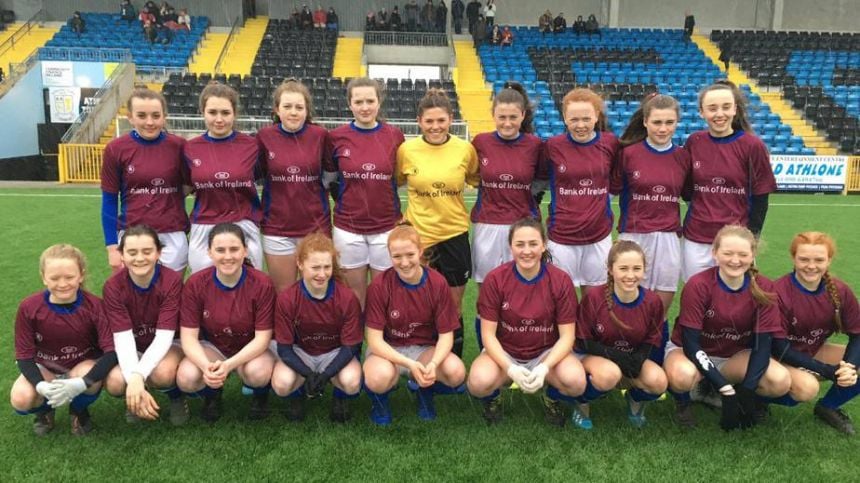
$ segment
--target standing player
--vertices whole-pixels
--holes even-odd
[[[109,329],[102,315],[101,299],[82,289],[87,266],[83,253],[72,245],[60,244],[47,248],[40,257],[40,275],[47,290],[32,295],[23,300],[19,306],[15,322],[15,357],[21,374],[13,384],[10,397],[12,406],[20,415],[32,414],[36,416],[33,427],[36,435],[45,435],[54,428],[54,409],[70,402],[71,432],[75,435],[85,435],[93,429],[88,407],[98,398],[103,380],[117,362]]]
[[[757,237],[762,230],[768,206],[768,194],[776,190],[776,182],[772,171],[766,146],[753,132],[746,115],[746,99],[730,81],[720,81],[703,89],[699,95],[700,116],[707,122],[708,130],[690,134],[684,147],[690,153],[692,164],[690,203],[685,218],[683,231],[684,241],[682,245],[683,275],[685,281],[697,273],[713,265],[711,246],[715,235],[724,225],[737,224],[748,227]]]
[[[319,232],[306,236],[299,245],[297,255],[301,279],[287,290],[279,294],[275,315],[275,334],[280,360],[276,363],[272,379],[272,386],[275,393],[282,397],[293,396],[288,417],[294,420],[303,419],[302,398],[305,391],[299,390],[304,384],[310,397],[321,393],[330,380],[334,387],[330,419],[336,422],[346,422],[350,417],[348,400],[357,397],[361,387],[361,366],[356,357],[363,338],[360,316],[361,310],[357,297],[349,287],[338,281],[340,274],[338,255],[331,240]]]
[[[407,186],[408,202],[405,217],[421,235],[421,240],[429,265],[444,276],[450,288],[460,323],[454,338],[454,353],[462,358],[463,344],[463,324],[461,308],[464,293],[472,268],[471,251],[468,237],[469,219],[464,200],[465,185],[477,186],[479,182],[477,156],[475,149],[470,143],[450,134],[449,130],[453,117],[453,110],[449,99],[443,90],[431,88],[418,104],[418,122],[422,135],[403,144],[397,151],[398,172],[398,184]]]
[[[331,227],[328,197],[322,181],[322,172],[328,133],[325,129],[312,123],[312,99],[308,90],[301,82],[291,79],[281,84],[274,92],[274,110],[280,121],[277,125],[266,127],[258,132],[257,137],[262,155],[261,166],[264,178],[262,231],[264,252],[269,273],[279,293],[296,281],[296,247],[303,237],[318,231],[331,237]]]
[[[257,142],[252,136],[233,130],[239,102],[238,93],[229,86],[213,82],[204,88],[200,96],[200,106],[207,128],[206,133],[188,141],[183,148],[187,181],[195,192],[195,202],[191,217],[191,229],[189,243],[189,265],[193,274],[212,265],[212,260],[207,253],[207,242],[209,233],[217,223],[234,223],[242,229],[248,244],[248,254],[254,267],[261,268],[263,262],[258,223],[262,215],[255,182],[259,174],[257,165],[259,150]]]
[[[176,386],[176,370],[183,355],[180,347],[174,341],[179,322],[179,308],[182,286],[182,275],[158,263],[163,248],[156,232],[146,225],[135,225],[125,231],[119,243],[124,268],[109,278],[103,286],[103,302],[104,316],[112,332],[119,365],[110,372],[106,381],[106,388],[111,395],[125,398],[128,416],[131,422],[137,418],[152,420],[158,417],[159,406],[147,389],[147,384],[166,394],[170,400],[170,422],[175,425],[183,425],[188,419],[188,407],[181,393]]]
[[[690,407],[689,391],[704,377],[722,397],[721,426],[727,430],[756,424],[756,395],[772,398],[782,397],[790,390],[791,378],[785,367],[770,358],[773,334],[781,330],[779,307],[770,281],[759,274],[753,263],[758,241],[748,228],[737,225],[729,225],[716,232],[712,253],[717,265],[690,278],[682,290],[680,312],[675,324],[671,340],[666,349],[665,367],[670,389],[675,397],[678,421],[685,426],[695,426],[695,420]]]
[[[331,164],[326,167],[327,179],[337,178],[338,183],[333,191],[336,199],[333,221],[333,239],[341,260],[346,282],[355,292],[364,308],[368,281],[368,268],[372,279],[391,266],[386,247],[387,236],[401,217],[395,174],[397,149],[404,140],[403,135],[397,128],[383,122],[379,113],[383,100],[382,88],[377,81],[366,78],[356,78],[347,83],[347,95],[349,106],[355,117],[354,121],[329,132]]]
[[[551,196],[548,221],[549,250],[552,254],[554,263],[568,273],[576,286],[598,286],[606,283],[606,271],[604,263],[611,245],[611,234],[613,219],[609,193],[610,177],[619,147],[618,139],[610,132],[605,131],[606,125],[604,105],[600,96],[589,89],[580,88],[569,91],[562,101],[562,110],[568,132],[549,139],[546,145],[546,156],[548,160]]]
[[[236,224],[222,223],[213,227],[208,236],[209,250],[214,266],[194,274],[188,280],[183,290],[180,316],[182,349],[185,355],[178,369],[177,384],[184,393],[200,393],[204,397],[203,419],[213,423],[220,418],[223,386],[232,370],[236,370],[243,383],[254,392],[249,415],[250,419],[262,419],[268,416],[268,395],[276,355],[270,347],[276,294],[272,283],[266,274],[251,267],[246,263],[247,247],[244,231]]]
[[[678,102],[670,96],[655,94],[647,97],[632,117],[620,141],[624,147],[620,154],[611,189],[612,193],[620,196],[620,215],[618,225],[619,239],[632,240],[643,249],[646,259],[646,273],[643,282],[644,287],[655,292],[660,298],[666,312],[670,307],[680,279],[681,265],[680,230],[680,201],[691,169],[690,154],[672,141],[680,115]]]
[[[148,89],[138,88],[133,91],[127,103],[128,117],[133,129],[129,134],[112,140],[105,148],[101,174],[102,204],[101,214],[104,237],[110,266],[115,271],[122,267],[121,255],[117,247],[118,235],[129,226],[146,223],[157,231],[164,248],[161,253],[161,264],[180,272],[185,270],[188,258],[188,242],[186,236],[188,228],[188,218],[185,209],[182,168],[182,149],[185,142],[183,138],[165,132],[166,104],[161,94]]]
[[[850,418],[839,408],[860,393],[860,385],[857,381],[857,368],[860,363],[860,308],[853,292],[844,282],[832,276],[829,269],[836,251],[835,243],[829,235],[819,232],[803,232],[793,238],[790,249],[794,264],[794,271],[782,277],[775,284],[783,316],[783,330],[774,336],[774,357],[787,365],[791,378],[791,393],[774,402],[789,405],[815,398],[819,392],[819,384],[815,374],[834,382],[825,396],[816,403],[813,414],[844,434],[854,435],[855,430]],[[830,335],[837,332],[848,334],[848,346],[826,342]]]
[[[487,275],[477,303],[484,346],[482,353],[472,362],[468,384],[470,394],[483,400],[484,416],[488,424],[498,423],[502,416],[500,387],[515,382],[524,392],[535,393],[549,383],[546,393],[542,398],[547,423],[564,426],[565,416],[559,400],[572,400],[582,394],[587,383],[582,365],[572,352],[574,340],[577,305],[576,293],[569,277],[560,269],[549,263],[545,235],[539,221],[530,217],[514,222],[509,231],[509,244],[513,260],[494,269]]]
[[[579,322],[577,326],[577,350],[583,353],[582,363],[588,376],[586,390],[579,400],[584,403],[574,410],[572,421],[580,428],[591,429],[589,403],[617,386],[624,377],[632,388],[626,394],[629,421],[636,427],[642,427],[647,422],[644,415],[645,403],[659,398],[667,389],[666,374],[658,364],[648,359],[653,353],[662,349],[664,310],[660,298],[653,292],[641,286],[646,274],[647,265],[645,253],[634,241],[618,240],[610,250],[607,261],[608,281],[605,286],[588,288],[579,307]]]
[[[393,267],[372,282],[368,290],[366,316],[366,329],[368,352],[363,368],[365,389],[372,402],[371,419],[377,425],[390,425],[392,420],[388,397],[401,375],[407,375],[413,380],[410,389],[417,389],[418,417],[427,421],[436,419],[434,394],[458,393],[465,378],[465,364],[451,351],[454,341],[454,332],[459,326],[456,310],[444,277],[433,269],[422,265],[422,243],[418,233],[412,226],[400,225],[391,232],[388,239],[388,246]]]

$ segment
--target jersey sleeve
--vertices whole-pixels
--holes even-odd
[[[273,330],[274,308],[276,295],[273,283],[269,280],[267,276],[261,273],[264,278],[261,283],[259,296],[255,299],[254,316],[254,325],[255,331]]]
[[[708,288],[702,277],[694,277],[686,284],[682,290],[679,315],[676,324],[693,329],[700,330],[703,328],[703,322],[709,300]]]
[[[536,179],[545,180],[545,181],[550,179],[550,174],[552,167],[552,160],[551,156],[552,150],[550,142],[548,141],[542,143],[541,150],[541,157],[540,155],[541,162],[538,167],[538,170],[536,174]]]
[[[115,351],[114,344],[113,334],[102,307],[102,301],[93,296],[94,301],[94,305],[92,308],[92,322],[96,331],[97,341],[98,347],[104,352]]]
[[[459,316],[456,310],[452,295],[450,289],[444,279],[440,276],[440,283],[433,285],[433,294],[435,295],[433,303],[433,312],[437,334],[443,334],[452,332],[460,327]]]
[[[274,316],[274,338],[278,344],[290,345],[295,343],[295,336],[294,327],[292,323],[294,313],[296,309],[294,299],[291,295],[293,294],[293,290],[289,289],[280,294],[277,298]]]
[[[762,141],[758,140],[752,146],[749,156],[751,183],[752,188],[751,191],[753,195],[761,195],[771,193],[776,191],[777,186],[774,174],[769,159],[769,155],[766,147]]]
[[[256,165],[259,172],[254,174],[259,174],[264,179],[268,178],[268,150],[264,142],[265,133],[258,132],[256,138],[258,149],[258,156]]]
[[[788,337],[788,324],[792,317],[792,313],[790,305],[790,300],[785,299],[786,296],[781,291],[777,291],[777,299],[780,316],[780,329],[772,334],[774,338],[782,339]]]
[[[595,304],[595,298],[591,293],[592,290],[599,290],[595,288],[589,288],[583,296],[583,299],[578,308],[578,322],[576,325],[576,338],[582,340],[593,340],[593,335],[591,332],[591,328],[598,317],[599,313],[599,305]]]
[[[757,320],[755,332],[760,333],[779,333],[782,329],[782,316],[779,307],[778,298],[774,297],[774,300],[770,303],[765,305],[759,304],[758,309]],[[757,280],[758,285],[766,292],[771,294],[775,294],[774,286],[772,282],[763,277],[759,276]]]
[[[36,354],[35,337],[35,332],[34,322],[26,307],[22,304],[17,311],[15,322],[15,358],[21,360],[34,359]]]
[[[559,276],[553,283],[553,297],[555,301],[555,320],[557,325],[562,325],[575,323],[578,306],[577,296],[572,282],[570,278],[566,276]]]
[[[501,321],[501,296],[498,284],[498,277],[495,273],[491,272],[485,279],[478,296],[477,305],[478,316],[483,319],[490,321],[497,322]]]
[[[466,177],[465,179],[466,183],[473,187],[477,187],[480,183],[480,179],[478,159],[476,148],[471,143],[467,143],[466,146],[467,151],[466,168]]]
[[[118,161],[113,144],[109,142],[104,151],[100,175],[101,190],[107,193],[118,194],[120,190],[121,181],[120,179]]]
[[[384,330],[387,320],[387,297],[382,282],[383,273],[377,283],[372,282],[368,287],[366,299],[365,319],[365,323],[368,328],[379,330]]]
[[[176,277],[165,289],[164,299],[162,301],[156,325],[156,329],[178,331],[179,321],[179,317],[182,288],[182,284],[181,277]]]
[[[402,186],[407,183],[407,173],[411,168],[411,164],[408,159],[407,148],[405,143],[398,147],[396,155],[396,167],[395,172],[397,184],[398,186]]]
[[[846,334],[856,335],[860,334],[860,306],[858,306],[858,301],[855,295],[848,285],[841,283],[839,289],[842,306],[841,314],[843,329]]]
[[[180,326],[184,328],[198,329],[201,327],[202,309],[202,298],[199,293],[194,279],[190,279],[186,284],[182,290],[182,297],[180,307]]]
[[[324,153],[322,161],[322,168],[324,172],[337,172],[338,169],[335,157],[336,157],[336,152],[334,144],[335,138],[330,132],[325,137],[325,148],[323,152]]]
[[[664,310],[662,302],[658,296],[651,291],[646,299],[648,319],[648,330],[642,344],[647,344],[658,348],[662,346],[663,326],[666,323],[664,315]]]
[[[353,346],[361,343],[363,339],[363,335],[360,318],[361,312],[360,302],[352,290],[347,288],[348,295],[345,298],[341,312],[342,312],[343,323],[340,334],[340,342],[342,346]]]
[[[623,188],[623,177],[625,161],[627,149],[622,149],[618,152],[617,159],[613,164],[610,174],[610,186],[609,190],[612,195],[616,195],[620,194]]]
[[[108,279],[103,288],[103,301],[101,305],[106,320],[112,333],[124,332],[133,329],[133,323],[131,319],[126,306],[121,299],[121,295],[115,286]]]

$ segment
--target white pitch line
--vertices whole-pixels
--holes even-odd
[[[100,194],[41,193],[6,193],[0,192],[0,197],[37,197],[52,198],[101,198]],[[853,204],[849,203],[769,203],[769,207],[860,207],[860,203]],[[477,198],[474,196],[467,196],[463,199],[468,202],[474,202]],[[401,201],[407,201],[406,197],[400,197]],[[613,204],[617,204],[617,199],[613,199]]]

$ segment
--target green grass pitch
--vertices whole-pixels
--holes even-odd
[[[310,403],[306,422],[291,425],[277,410],[266,422],[249,422],[244,418],[248,400],[240,395],[238,382],[232,377],[225,395],[226,411],[220,423],[210,426],[198,419],[199,401],[192,401],[193,420],[183,428],[172,428],[167,421],[129,425],[124,421],[124,402],[104,395],[92,408],[96,430],[85,439],[70,436],[66,410],[58,412],[57,429],[45,439],[31,434],[31,419],[15,415],[8,403],[0,414],[2,481],[196,480],[407,481],[559,481],[567,479],[629,481],[778,480],[811,481],[855,481],[858,440],[844,437],[813,419],[811,403],[791,409],[773,407],[768,422],[748,432],[723,433],[717,426],[718,414],[706,408],[695,407],[700,424],[697,430],[683,431],[672,422],[673,402],[660,400],[647,408],[648,425],[640,431],[628,425],[624,401],[616,391],[592,406],[595,429],[588,434],[568,425],[563,430],[546,426],[538,397],[504,391],[505,419],[501,425],[487,428],[480,416],[480,405],[467,396],[438,397],[439,419],[432,423],[422,423],[416,418],[414,400],[402,384],[391,400],[395,418],[392,428],[374,428],[367,419],[370,404],[363,396],[353,405],[354,419],[344,427],[327,422],[329,397]],[[88,288],[98,294],[108,273],[99,220],[99,193],[95,188],[76,187],[60,189],[12,188],[0,190],[0,204],[9,251],[3,260],[0,287],[0,313],[5,327],[0,349],[6,361],[0,365],[0,388],[6,396],[18,372],[14,362],[13,325],[17,305],[23,297],[42,288],[37,267],[39,252],[52,243],[69,242],[82,248],[89,257]],[[860,288],[860,199],[849,197],[801,195],[773,195],[758,260],[763,273],[775,279],[791,269],[786,247],[796,231],[815,229],[834,234],[840,249],[833,271],[855,288]],[[466,364],[477,354],[470,320],[474,317],[475,289],[470,283],[464,305],[467,328]],[[846,410],[860,424],[860,402],[849,403]],[[279,410],[283,404],[273,397],[273,408]]]

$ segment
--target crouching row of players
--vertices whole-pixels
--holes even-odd
[[[269,391],[289,399],[287,417],[302,420],[305,398],[319,395],[330,381],[334,387],[330,419],[340,422],[350,419],[349,400],[358,396],[362,384],[372,403],[371,420],[381,426],[393,422],[388,396],[405,374],[423,420],[436,419],[434,395],[468,392],[483,401],[485,420],[495,424],[502,419],[500,389],[514,383],[527,394],[542,390],[546,421],[561,426],[567,420],[562,402],[572,403],[571,423],[582,429],[591,429],[590,404],[608,391],[624,386],[630,422],[639,428],[645,424],[644,406],[668,390],[675,398],[679,424],[693,426],[690,393],[703,380],[718,393],[723,429],[752,427],[770,402],[791,405],[817,397],[820,377],[834,382],[815,408],[815,415],[847,434],[855,430],[840,407],[858,393],[857,366],[860,355],[860,310],[851,289],[828,273],[836,247],[827,235],[811,232],[797,235],[790,246],[795,270],[773,283],[757,273],[753,265],[757,241],[745,227],[727,226],[719,232],[712,247],[716,266],[691,278],[682,291],[680,315],[669,338],[663,306],[658,296],[640,285],[648,269],[642,249],[632,241],[616,241],[607,260],[608,284],[587,289],[579,304],[570,277],[550,263],[541,222],[527,218],[514,224],[508,234],[513,260],[494,269],[484,280],[478,300],[480,354],[473,362],[467,378],[463,361],[451,351],[458,317],[444,277],[422,263],[421,239],[411,225],[398,226],[387,239],[393,266],[370,285],[364,317],[367,345],[363,369],[358,361],[362,338],[362,310],[352,290],[338,281],[338,258],[331,241],[323,235],[306,236],[297,252],[300,280],[277,296],[269,277],[245,263],[247,251],[242,230],[233,224],[218,224],[209,236],[209,254],[215,266],[191,276],[183,288],[181,275],[157,264],[160,248],[157,235],[146,226],[127,229],[119,246],[125,268],[106,281],[102,301],[82,289],[86,266],[79,250],[63,244],[45,250],[39,264],[46,290],[22,301],[16,321],[16,358],[22,374],[12,388],[11,403],[20,414],[36,414],[34,432],[44,435],[54,427],[54,409],[69,403],[73,434],[86,434],[92,427],[87,407],[96,400],[103,384],[111,395],[126,398],[128,419],[156,419],[161,409],[147,388],[160,390],[168,396],[170,422],[180,425],[190,418],[185,395],[203,397],[202,418],[210,422],[220,418],[224,382],[234,370],[243,381],[243,391],[252,395],[249,418],[267,417]],[[834,331],[849,334],[848,347],[825,342]],[[181,341],[173,340],[178,326]]]

